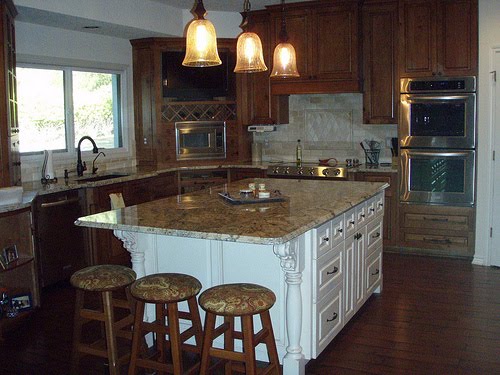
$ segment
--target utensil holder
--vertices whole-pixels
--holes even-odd
[[[379,160],[380,150],[365,150],[365,164],[368,166],[376,166],[379,164]]]

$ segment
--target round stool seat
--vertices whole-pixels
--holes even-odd
[[[132,284],[136,278],[136,273],[131,269],[127,267],[118,265],[98,265],[87,267],[74,273],[70,279],[71,284],[76,288],[88,291],[95,291],[99,292],[116,290]]]
[[[152,303],[171,303],[186,300],[197,295],[202,287],[201,283],[195,278],[189,275],[174,273],[160,273],[146,276],[135,281],[131,287],[131,293],[135,298]]]
[[[207,311],[217,315],[230,316],[240,316],[257,314],[270,309],[274,304],[276,300],[275,294],[269,289],[260,285],[243,283],[236,284],[227,284],[213,287],[208,289],[201,294],[199,298],[199,303],[202,308]]]

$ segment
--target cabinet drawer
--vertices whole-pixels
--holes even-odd
[[[351,209],[344,214],[344,221],[345,237],[347,238],[354,234],[356,230],[356,211],[355,209]]]
[[[355,207],[356,215],[356,227],[358,228],[366,224],[367,220],[367,209],[366,202],[363,203]]]
[[[366,279],[366,297],[368,298],[375,288],[379,286],[382,279],[382,252],[380,247],[377,252],[373,253],[367,260]]]
[[[370,222],[371,220],[375,218],[376,214],[376,197],[372,197],[374,198],[370,198],[366,203],[366,222]]]
[[[468,236],[431,234],[427,233],[420,233],[404,232],[404,240],[407,242],[418,242],[420,246],[425,247],[431,247],[433,248],[437,246],[442,247],[455,247],[464,248],[469,246],[469,238]]]
[[[339,244],[331,251],[317,261],[316,270],[313,271],[316,276],[316,286],[314,289],[313,303],[319,301],[330,291],[342,283],[344,270],[343,250],[344,244]]]
[[[384,212],[385,198],[383,193],[381,193],[375,197],[375,202],[376,216],[382,216]]]
[[[342,285],[341,285],[333,290],[318,304],[316,304],[315,318],[316,322],[315,327],[315,336],[312,357],[316,358],[319,353],[329,344],[342,328],[343,326],[342,304],[343,296]]]
[[[367,256],[371,255],[376,249],[382,246],[383,223],[381,218],[368,224],[367,229]]]
[[[405,213],[404,218],[404,223],[405,227],[426,228],[440,229],[463,230],[468,230],[469,226],[469,217],[465,215],[442,215],[418,213]]]
[[[344,222],[343,215],[342,215],[328,222],[321,225],[313,230],[313,237],[315,244],[313,247],[313,253],[314,259],[318,259],[334,247],[343,241],[344,237]]]

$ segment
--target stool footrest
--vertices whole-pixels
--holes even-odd
[[[234,351],[230,351],[216,348],[210,348],[209,352],[211,356],[228,360],[244,361],[245,357],[244,353]]]

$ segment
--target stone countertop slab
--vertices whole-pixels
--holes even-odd
[[[33,201],[37,194],[37,192],[35,191],[30,191],[26,192],[26,190],[23,194],[22,202],[17,204],[0,205],[0,214],[19,210],[24,209],[28,207],[31,207]]]
[[[387,188],[389,184],[366,182],[281,179],[248,179],[221,186],[183,195],[174,196],[117,210],[109,211],[79,218],[75,224],[80,226],[204,239],[265,244],[277,244],[284,243],[337,216]],[[261,204],[232,205],[224,201],[217,193],[228,192],[233,196],[238,195],[241,188],[248,188],[248,182],[265,183],[268,191],[280,190],[286,201]]]

